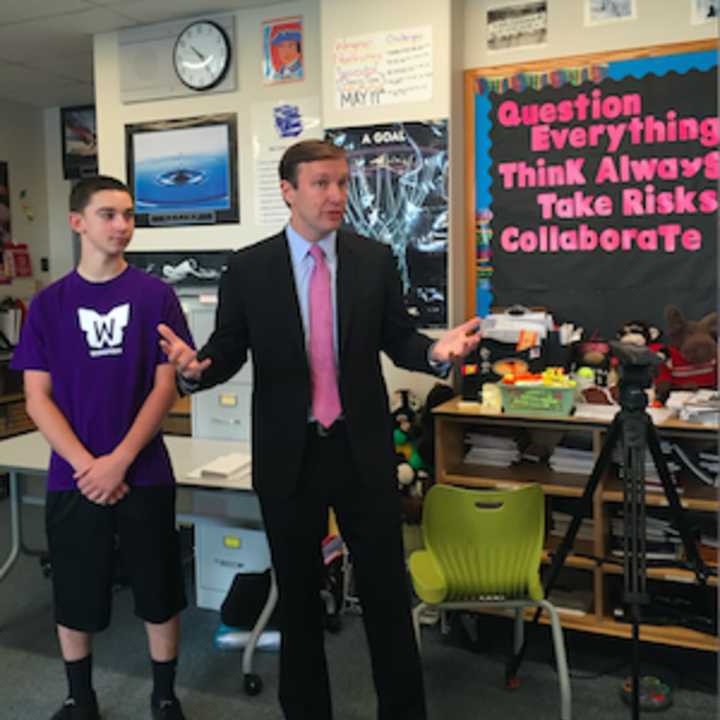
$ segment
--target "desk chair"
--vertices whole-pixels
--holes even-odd
[[[438,484],[432,487],[426,498],[423,513],[423,533],[426,549],[414,552],[410,558],[410,573],[415,590],[422,602],[412,612],[417,641],[420,646],[420,616],[427,607],[443,610],[476,610],[490,606],[515,609],[515,651],[523,642],[523,609],[527,607],[541,607],[549,613],[560,688],[561,720],[571,720],[571,695],[563,635],[557,609],[544,598],[539,573],[544,534],[544,502],[542,488],[537,484],[526,485],[518,489],[497,491],[464,488]]]

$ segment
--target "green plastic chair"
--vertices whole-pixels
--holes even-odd
[[[420,616],[429,607],[445,610],[475,610],[490,606],[511,608],[515,610],[515,652],[523,643],[523,609],[527,607],[542,607],[550,617],[555,656],[560,688],[561,720],[571,720],[571,694],[563,634],[557,610],[544,596],[540,578],[540,566],[544,535],[544,499],[541,485],[529,484],[516,489],[498,491],[466,488],[439,484],[432,487],[426,496],[423,512],[423,535],[426,549],[414,552],[410,557],[409,568],[415,591],[422,602],[413,609],[413,619],[417,641],[420,646]]]

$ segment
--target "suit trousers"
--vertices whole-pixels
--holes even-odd
[[[331,720],[333,716],[324,643],[322,608],[319,594],[323,577],[321,542],[327,533],[328,507],[334,508],[342,536],[350,551],[370,654],[373,677],[378,703],[377,720],[425,720],[426,714],[423,681],[419,655],[414,636],[410,608],[410,592],[403,552],[398,492],[389,475],[387,487],[370,489],[360,483],[354,470],[344,422],[338,420],[326,434],[320,435],[314,423],[308,425],[305,455],[297,489],[290,498],[259,497],[278,583],[281,632],[279,698],[286,720]]]

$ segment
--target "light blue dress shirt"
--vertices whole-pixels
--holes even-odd
[[[303,325],[306,349],[309,349],[309,337],[310,333],[309,318],[309,287],[310,279],[314,266],[314,261],[310,253],[313,244],[304,238],[288,224],[286,228],[286,232],[297,294]],[[338,261],[336,242],[336,232],[333,231],[318,242],[324,253],[325,261],[330,273],[331,283],[331,300],[333,316],[333,345],[337,366],[339,365],[338,358],[338,323],[336,282]]]
[[[288,223],[286,230],[292,265],[305,336],[306,349],[309,349],[309,284],[314,264],[310,251],[313,244],[304,238]],[[333,316],[333,344],[337,366],[339,369],[337,301],[336,279],[337,275],[337,255],[336,232],[333,231],[318,241],[325,255],[325,259],[331,275],[331,284]],[[432,355],[435,343],[428,348],[428,362],[432,370],[439,376],[445,378],[452,368],[452,364],[433,360]]]

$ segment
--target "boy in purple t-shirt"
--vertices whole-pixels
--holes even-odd
[[[81,238],[81,257],[77,268],[35,296],[11,365],[23,371],[28,412],[52,447],[46,508],[46,525],[53,581],[55,617],[69,685],[68,697],[51,720],[94,720],[100,717],[92,682],[91,635],[106,628],[110,620],[113,561],[117,544],[133,590],[136,614],[145,621],[154,679],[151,707],[153,719],[183,720],[184,716],[173,689],[179,642],[179,613],[186,604],[175,518],[175,484],[169,457],[160,432],[161,422],[176,398],[175,370],[158,346],[156,326],[164,322],[191,342],[184,316],[173,290],[157,279],[129,266],[123,256],[134,230],[133,202],[127,186],[113,178],[101,176],[80,181],[70,195],[70,226]]]

